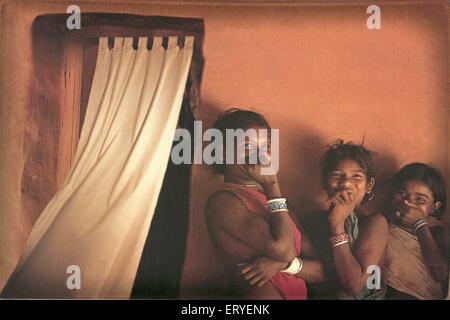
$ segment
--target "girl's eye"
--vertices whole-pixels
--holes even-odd
[[[363,176],[359,175],[354,175],[353,178],[358,180],[363,179]]]
[[[244,146],[246,149],[252,149],[253,147],[254,146],[250,143],[245,143]]]
[[[340,177],[340,174],[338,173],[332,173],[331,172],[330,177]]]
[[[422,198],[419,198],[415,201],[418,201],[416,202],[422,205],[426,204],[427,203],[426,199]]]
[[[263,147],[262,145],[262,150],[265,150],[266,151],[270,149],[270,146],[268,145],[264,145]]]

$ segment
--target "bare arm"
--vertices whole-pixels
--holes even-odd
[[[244,263],[240,264],[242,276],[252,285],[262,286],[268,281],[277,273],[289,266],[289,263],[276,261],[264,256],[263,256],[248,264]],[[326,271],[321,261],[317,259],[317,255],[312,243],[306,233],[302,232],[302,247],[301,258],[303,262],[303,267],[301,271],[294,276],[304,279],[307,283],[319,283],[324,281],[326,277]],[[299,230],[301,226],[297,223]],[[298,222],[294,217],[293,218],[294,221]]]
[[[218,229],[222,230],[256,250],[261,254],[279,262],[290,262],[295,256],[295,249],[288,212],[282,212],[271,214],[269,223],[261,217],[249,211],[236,196],[226,192],[219,192],[210,197],[206,205],[206,220],[211,233]],[[268,198],[280,197],[280,193],[277,185],[267,189],[266,194]]]
[[[255,285],[261,287],[275,275],[282,270],[288,267],[289,263],[276,261],[265,256],[263,256],[258,258],[254,261],[248,264],[242,263],[238,265],[241,269],[241,274],[251,285]],[[320,261],[311,259],[302,259],[303,263],[303,267],[301,271],[294,276],[304,279],[307,283],[318,283],[324,281],[325,277],[325,271]]]
[[[307,233],[305,231],[301,224],[299,219],[296,213],[290,205],[289,207],[289,212],[292,219],[296,225],[300,232],[302,236],[301,245],[302,250],[301,251],[301,257],[304,258],[318,258],[318,256],[313,244]]]
[[[317,259],[302,259],[303,263],[303,267],[301,271],[294,276],[302,278],[307,282],[310,283],[320,283],[324,281],[326,277],[326,272],[324,267],[321,261]]]
[[[369,275],[366,271],[370,265],[376,265],[380,266],[384,257],[388,238],[388,225],[386,219],[381,215],[377,214],[366,218],[368,219],[360,232],[360,236],[357,242],[354,255],[351,251],[348,243],[333,248],[333,253],[335,269],[342,288],[347,294],[353,296],[360,292],[368,279]],[[332,234],[339,234],[344,232],[344,223],[336,225],[330,225]]]
[[[438,222],[435,218],[428,216],[426,221],[439,227],[432,228],[429,224],[421,227],[416,231],[424,261],[432,276],[436,281],[441,282],[447,279],[448,266],[446,261],[446,257],[448,240],[448,235],[442,224]],[[405,226],[410,228],[414,228],[414,224],[421,219],[427,216],[423,209],[415,204],[406,201],[403,206],[398,208],[401,213],[399,220],[400,223]]]
[[[445,258],[443,254],[444,250],[441,252],[440,248],[435,240],[435,236],[437,238],[441,237],[444,238],[446,234],[439,234],[439,232],[445,233],[445,231],[436,231],[434,236],[427,224],[426,225],[418,229],[417,234],[418,238],[424,260],[434,279],[439,282],[447,281],[448,265]],[[442,229],[441,227],[436,229]]]
[[[326,271],[322,263],[318,258],[317,253],[311,240],[307,234],[303,229],[299,222],[297,225],[302,235],[302,247],[301,256],[303,263],[303,267],[301,271],[294,276],[302,278],[309,283],[319,283],[324,281],[326,277]]]

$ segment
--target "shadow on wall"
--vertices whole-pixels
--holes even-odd
[[[218,190],[223,181],[222,176],[213,174],[208,165],[202,164],[193,164],[192,169],[190,207],[190,220],[186,253],[186,258],[184,262],[180,293],[180,298],[197,299],[225,299],[230,296],[227,290],[228,278],[227,274],[221,264],[218,256],[209,236],[204,216],[204,206],[209,195]],[[203,114],[200,119],[195,119],[202,121],[203,131],[211,127],[217,116],[222,110],[207,102],[202,102],[202,110],[208,110],[208,115]]]
[[[397,160],[393,154],[386,150],[374,150],[377,154],[375,158],[378,166],[375,189],[374,190],[375,197],[373,201],[369,202],[366,207],[373,212],[377,212],[384,213],[385,208],[386,208],[389,189],[389,181],[393,176],[400,168],[399,164]]]
[[[280,142],[281,146],[280,153],[280,164],[279,178],[281,187],[287,198],[290,202],[298,216],[301,217],[320,206],[324,195],[320,183],[320,173],[319,162],[322,154],[325,149],[326,142],[314,129],[307,125],[301,122],[294,128],[290,128],[284,132],[280,132]]]

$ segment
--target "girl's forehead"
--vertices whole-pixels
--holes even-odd
[[[405,180],[402,186],[407,189],[411,192],[432,195],[432,191],[429,185],[424,182],[420,180],[414,179]]]
[[[356,160],[350,159],[343,159],[336,164],[334,170],[343,170],[356,171],[360,171],[364,172],[364,170],[359,164]]]
[[[263,142],[270,141],[270,132],[266,129],[262,128],[255,131],[255,134],[250,135],[246,135],[245,138],[246,141],[256,142]],[[267,130],[265,131],[260,131],[262,130]]]

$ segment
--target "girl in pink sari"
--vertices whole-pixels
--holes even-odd
[[[307,289],[305,281],[321,281],[325,272],[320,262],[314,259],[314,253],[308,239],[303,236],[294,221],[295,217],[288,208],[275,175],[261,175],[262,164],[237,164],[213,165],[214,170],[224,176],[224,185],[209,197],[205,209],[206,220],[209,232],[219,257],[229,273],[233,290],[237,297],[249,299],[307,299]],[[228,129],[266,129],[270,131],[270,127],[264,117],[255,112],[236,109],[231,109],[220,116],[214,126],[223,133]],[[245,157],[247,160],[251,153],[265,151],[270,159],[270,138],[258,135],[245,138]]]

